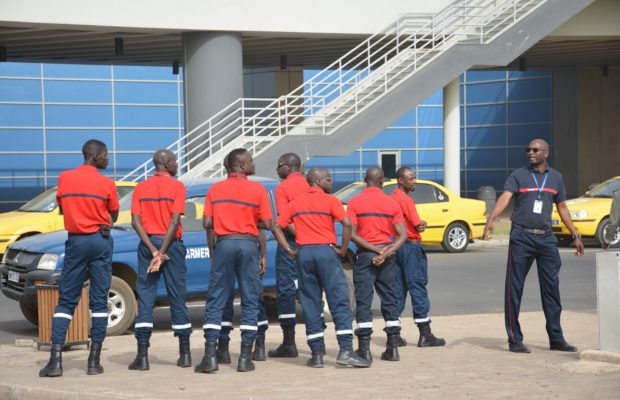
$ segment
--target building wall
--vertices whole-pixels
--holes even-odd
[[[527,163],[523,150],[533,138],[542,138],[552,144],[553,99],[552,73],[547,71],[468,71],[461,76],[461,188],[464,196],[475,197],[478,187],[490,185],[500,191],[508,174],[514,169]],[[407,165],[417,170],[419,179],[429,179],[443,183],[443,91],[439,90],[419,106],[409,112],[356,151],[345,157],[317,157],[307,162],[307,167],[322,166],[329,168],[333,175],[336,187],[340,187],[351,181],[362,179],[365,169],[379,163],[381,153],[387,151],[397,153],[397,167]]]

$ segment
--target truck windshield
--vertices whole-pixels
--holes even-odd
[[[57,188],[55,187],[44,192],[37,196],[18,208],[18,211],[27,212],[50,212],[56,208],[57,206],[56,198]]]

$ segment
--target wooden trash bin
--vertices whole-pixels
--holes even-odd
[[[53,317],[58,301],[59,291],[57,285],[37,285],[38,311],[38,340],[37,347],[51,345],[52,323]],[[75,311],[67,332],[65,346],[82,345],[89,345],[89,330],[90,318],[88,302],[88,284],[85,283],[82,289],[81,297]]]

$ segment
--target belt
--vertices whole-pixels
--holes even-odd
[[[88,233],[73,233],[69,232],[68,235],[69,237],[80,236],[86,236],[95,234],[100,232],[98,231],[94,232]]]
[[[543,235],[548,233],[552,233],[550,228],[543,228],[539,229],[533,228],[529,228],[518,224],[512,223],[512,227],[513,227],[520,230],[537,235]]]
[[[258,240],[256,236],[255,235],[247,234],[227,234],[225,235],[220,235],[216,236],[216,241],[223,240],[251,240],[256,241]]]
[[[165,235],[152,234],[148,234],[149,237],[151,238],[155,238],[164,240],[165,239]],[[179,241],[183,239],[176,237],[175,237],[174,236],[173,241]]]
[[[420,244],[422,243],[421,240],[407,240],[408,243],[415,244]]]

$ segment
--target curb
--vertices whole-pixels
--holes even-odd
[[[597,350],[586,350],[582,352],[581,351],[580,356],[581,360],[588,361],[607,362],[605,363],[620,364],[620,353]]]
[[[112,398],[120,400],[124,400],[135,399],[135,397],[129,397],[117,394],[116,392],[112,397],[110,394],[103,395],[97,394],[50,390],[52,389],[26,387],[12,384],[0,384],[0,399],[7,400],[18,400],[22,399],[37,400],[108,400]]]

